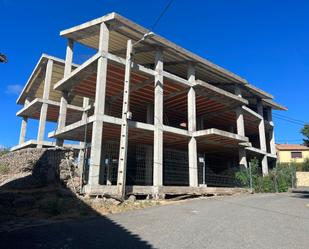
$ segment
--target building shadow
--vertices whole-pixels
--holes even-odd
[[[21,218],[24,223],[27,219],[34,224],[29,224],[23,228],[22,224],[11,231],[0,230],[0,242],[1,248],[12,248],[16,249],[29,248],[64,248],[62,249],[75,248],[79,249],[86,248],[90,249],[99,248],[154,248],[150,243],[144,240],[138,235],[131,232],[121,225],[115,222],[110,218],[99,213],[77,196],[69,189],[59,184],[43,184],[44,181],[38,181],[32,174],[27,176],[14,180],[0,187],[0,224],[0,228],[3,225],[2,220],[9,224],[16,222]],[[59,221],[52,219],[45,224],[36,226],[35,220],[31,215],[31,207],[38,207],[38,202],[43,203],[43,197],[49,195],[53,196],[54,203],[65,200],[70,204],[62,208],[66,208],[65,212],[69,214],[71,206],[80,211],[80,215],[71,219]],[[50,214],[58,212],[57,208],[57,204],[50,203],[40,208],[48,208]],[[18,212],[15,212],[17,208],[24,210],[28,210],[19,217],[15,217]],[[33,173],[40,169],[33,168]],[[40,167],[36,165],[33,167]]]
[[[292,197],[305,199],[309,199],[309,188],[305,189],[307,188],[302,188],[298,189],[293,189],[291,192],[293,193]]]

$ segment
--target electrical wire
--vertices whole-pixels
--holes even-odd
[[[275,119],[277,119],[288,122],[294,124],[302,126],[304,126],[304,124],[302,123],[295,122],[290,120],[278,117],[276,117],[274,116]]]
[[[309,123],[309,122],[307,122],[300,120],[289,117],[281,114],[275,113],[272,114],[275,116],[280,117],[291,120],[292,121],[298,122],[306,124],[307,123]]]
[[[170,0],[168,3],[157,18],[151,28],[151,30],[154,30],[156,26],[157,26],[159,22],[165,14],[171,5],[174,0]]]

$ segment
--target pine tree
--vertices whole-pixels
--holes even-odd
[[[303,139],[304,143],[305,146],[309,146],[309,124],[305,124],[303,128],[301,130],[302,135],[305,136],[305,139]]]

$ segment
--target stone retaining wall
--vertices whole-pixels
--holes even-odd
[[[79,187],[79,174],[74,162],[74,154],[73,150],[61,148],[45,148],[41,149],[35,148],[29,148],[7,153],[0,157],[0,167],[2,168],[2,172],[0,172],[0,189],[23,189],[31,187],[39,187],[61,183],[73,190],[77,190]]]
[[[298,187],[309,187],[309,172],[296,172],[297,186]]]

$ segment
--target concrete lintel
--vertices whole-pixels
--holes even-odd
[[[245,142],[247,142],[249,141],[248,137],[246,137],[236,134],[228,132],[214,128],[212,128],[210,129],[202,130],[193,132],[193,136],[196,137],[201,137],[214,134],[226,137],[237,140]]]
[[[95,63],[96,63],[99,58],[101,57],[101,53],[99,52],[97,53],[77,68],[71,72],[61,80],[54,85],[54,89],[57,90],[61,90],[70,89],[73,85],[78,83],[79,82],[74,79],[77,77],[84,71]]]
[[[31,139],[32,140],[28,140],[21,144],[19,144],[15,146],[11,147],[10,151],[14,151],[27,148],[33,148],[37,147],[38,143],[37,140]],[[41,144],[43,148],[54,147],[56,147],[56,142],[48,141],[41,141],[40,146]],[[78,144],[63,144],[64,149],[65,148],[80,149],[80,145]]]
[[[252,143],[250,142],[243,142],[238,144],[240,145],[238,146],[247,147],[252,147]]]
[[[172,133],[183,136],[190,137],[191,135],[191,133],[189,131],[178,128],[172,127],[171,126],[163,125],[163,131],[166,132]]]
[[[154,76],[156,73],[155,71],[149,68],[143,66],[133,62],[130,64],[132,65],[132,69],[143,72],[143,73]],[[119,64],[125,65],[126,64],[126,60],[125,59],[120,57],[120,56],[115,55],[109,52],[110,53],[106,53],[106,55],[107,59]]]
[[[55,131],[50,132],[48,135],[49,138],[60,136],[66,133],[83,126],[87,124],[93,123],[95,121],[103,121],[104,123],[108,123],[118,125],[120,126],[122,124],[121,122],[121,118],[119,118],[107,115],[94,115],[89,117],[85,120],[81,120],[69,125],[65,126],[63,129]],[[140,122],[134,121],[129,120],[128,123],[129,127],[148,131],[154,131],[154,125]]]
[[[282,110],[287,111],[288,109],[288,108],[273,101],[269,99],[262,99],[264,105],[276,110]]]
[[[26,105],[16,113],[16,116],[24,116],[23,113],[25,111],[33,105],[39,101],[39,98],[37,98],[31,101],[31,102]]]
[[[185,79],[170,73],[166,71],[162,71],[162,73],[163,77],[168,78],[168,79],[177,83],[180,83],[188,87],[194,86],[195,84]],[[138,64],[134,63],[132,63],[132,69],[134,69],[138,71],[140,71],[149,75],[156,75],[157,73],[157,72],[153,70]],[[115,55],[111,53],[107,53],[106,57],[110,60],[120,64],[125,65],[125,59]]]
[[[238,102],[243,105],[247,105],[248,103],[249,102],[245,99],[241,97],[224,90],[201,80],[198,80],[197,79],[195,88],[200,87],[201,89],[206,88],[212,91],[225,97],[233,100]],[[201,94],[200,90],[199,93],[200,94]]]
[[[255,117],[260,120],[264,118],[259,114],[248,107],[246,106],[242,106],[242,108],[246,113],[251,115]]]
[[[187,87],[191,87],[197,84],[195,82],[191,82],[185,79],[171,73],[164,71],[163,72],[163,76],[169,79],[170,80],[174,81],[178,83],[180,83],[187,86]]]
[[[113,12],[111,13],[110,13],[101,17],[95,19],[87,22],[80,25],[74,26],[74,27],[63,30],[60,32],[60,36],[64,36],[65,37],[72,33],[88,28],[92,26],[98,25],[103,22],[106,22],[115,18],[115,13]]]
[[[245,149],[252,152],[262,155],[266,155],[268,153],[260,149],[253,147],[246,147]]]
[[[30,109],[31,109],[32,106],[38,104],[43,104],[45,103],[52,106],[56,106],[58,107],[60,106],[60,102],[39,98],[35,98],[34,100],[29,103],[29,105],[25,106],[16,113],[16,116],[25,116],[24,112],[25,112]],[[84,108],[77,106],[68,104],[67,107],[67,109],[69,109],[78,111],[83,112],[84,110]]]
[[[94,116],[90,116],[92,117],[87,118],[87,120],[81,120],[74,123],[66,126],[61,129],[62,130],[57,130],[49,132],[48,135],[49,138],[53,138],[60,137],[66,133],[67,133],[73,130],[83,126],[87,124],[85,123],[89,124],[94,122]]]

